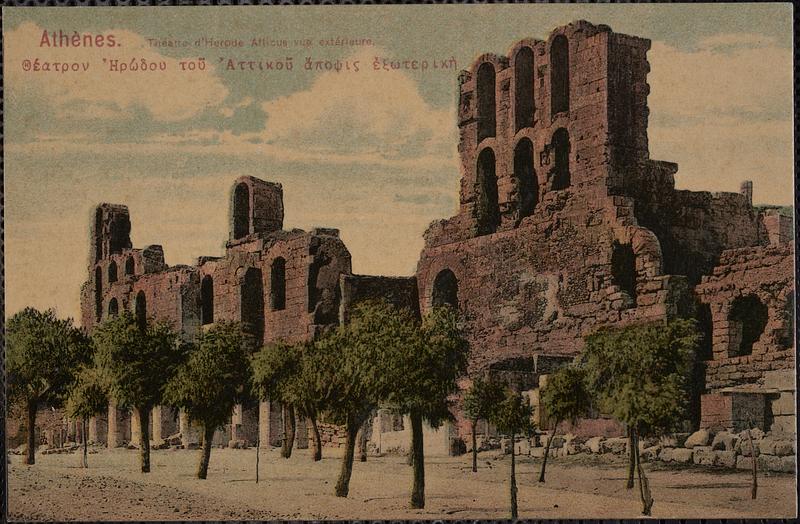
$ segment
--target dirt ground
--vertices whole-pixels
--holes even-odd
[[[479,472],[471,473],[471,457],[426,457],[426,509],[408,509],[412,472],[404,456],[370,457],[366,463],[355,462],[348,499],[332,495],[341,461],[336,451],[324,450],[325,457],[320,463],[311,462],[309,450],[296,450],[291,459],[282,459],[277,450],[260,451],[260,483],[255,484],[255,450],[213,449],[207,481],[194,477],[199,451],[161,450],[151,452],[151,474],[140,473],[138,451],[118,449],[89,454],[89,469],[79,468],[80,454],[37,455],[36,466],[22,465],[23,456],[12,456],[9,468],[9,519],[14,520],[235,520],[266,519],[474,519],[481,518],[500,519],[509,517],[509,457],[490,452],[479,455]],[[547,483],[537,483],[539,462],[528,457],[517,461],[519,518],[639,518],[641,509],[638,490],[625,490],[625,462],[618,458],[610,461],[579,455],[548,461]],[[778,518],[796,516],[795,476],[786,475],[761,475],[757,501],[750,500],[750,472],[725,472],[694,467],[679,469],[647,464],[654,499],[653,518]]]

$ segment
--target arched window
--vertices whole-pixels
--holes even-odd
[[[553,149],[554,159],[552,186],[552,190],[562,190],[568,188],[571,184],[569,167],[570,157],[570,142],[568,130],[560,128],[554,133],[551,145]]]
[[[108,316],[111,317],[116,317],[118,314],[118,302],[116,298],[112,298],[109,303],[108,308]]]
[[[734,300],[730,310],[728,318],[731,331],[730,341],[729,356],[733,357],[752,354],[753,344],[760,339],[765,329],[768,318],[768,309],[756,295],[748,295],[743,297],[739,297]]]
[[[527,138],[523,138],[518,143],[514,152],[514,173],[518,186],[518,191],[520,218],[531,215],[538,203],[539,194],[538,189],[538,181],[533,167],[534,159],[532,142]]]
[[[567,38],[563,35],[557,35],[551,44],[550,55],[551,104],[551,117],[554,117],[557,113],[564,112],[569,110],[569,53]]]
[[[478,225],[478,235],[494,233],[500,222],[497,179],[495,171],[495,156],[493,152],[490,148],[486,148],[479,154],[477,165],[477,183],[478,189],[476,214]]]
[[[448,305],[457,309],[459,307],[458,298],[458,282],[453,272],[447,268],[438,273],[434,280],[432,298],[432,303],[433,307],[438,307]]]
[[[233,208],[233,227],[234,239],[239,239],[248,235],[250,231],[250,213],[249,190],[247,184],[242,182],[236,186],[234,191]]]
[[[485,62],[478,68],[476,84],[477,92],[478,128],[478,142],[488,137],[494,137],[496,134],[496,115],[495,92],[495,72],[493,64]]]
[[[264,299],[262,273],[260,269],[254,268],[249,268],[246,273],[241,289],[241,320],[244,330],[255,337],[259,346],[263,339],[264,309]]]
[[[213,279],[210,275],[206,275],[201,282],[201,322],[203,326],[214,322],[214,298]]]
[[[515,87],[515,114],[516,132],[524,128],[533,126],[535,102],[534,99],[534,59],[532,50],[528,47],[523,47],[518,52],[515,58],[515,75],[514,79]]]
[[[103,291],[102,286],[102,271],[100,267],[96,267],[94,283],[95,287],[95,303],[96,309],[95,313],[96,321],[100,321],[102,318]]]
[[[620,288],[624,292],[628,294],[635,304],[637,298],[636,289],[636,282],[637,278],[635,260],[635,256],[632,247],[629,243],[621,244],[615,241],[612,247],[611,265],[612,273],[612,282]]]
[[[135,264],[134,260],[132,256],[128,256],[126,260],[125,265],[125,275],[133,275],[135,272]]]
[[[147,310],[146,299],[145,295],[143,291],[139,291],[136,296],[135,301],[134,310],[135,308],[135,318],[140,330],[145,331],[147,324]]]
[[[285,310],[286,289],[285,262],[285,258],[279,257],[273,261],[271,268],[270,291],[271,310]]]
[[[108,268],[108,280],[109,284],[118,281],[118,269],[117,265],[115,261],[111,261]]]

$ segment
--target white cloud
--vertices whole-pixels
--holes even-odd
[[[410,158],[429,155],[454,157],[456,134],[455,114],[450,110],[433,109],[422,97],[415,81],[401,71],[375,71],[372,67],[373,56],[380,55],[379,50],[373,49],[347,59],[351,62],[360,61],[360,71],[325,72],[319,75],[309,89],[263,103],[262,108],[268,116],[265,131],[261,136],[265,143],[311,153],[329,153],[363,155],[379,155],[387,159]]]
[[[715,116],[721,112],[755,112],[772,111],[792,102],[792,49],[778,47],[770,38],[757,39],[757,35],[718,35],[704,40],[696,51],[683,51],[662,42],[655,42],[647,56],[651,66],[649,106],[653,115],[661,114],[700,117],[704,115]],[[743,42],[749,45],[728,47],[729,51],[721,52],[719,47]]]
[[[754,180],[754,198],[757,202],[788,204],[793,195],[792,96],[792,50],[778,47],[773,38],[751,34],[720,34],[701,40],[694,50],[684,51],[656,41],[647,57],[652,68],[648,78],[651,90],[648,100],[650,111],[649,145],[652,157],[677,162],[680,168],[676,176],[676,186],[695,190],[738,191],[741,180]]]
[[[5,35],[5,81],[9,96],[32,95],[51,104],[57,117],[76,119],[107,119],[131,116],[134,108],[143,107],[157,120],[169,122],[187,119],[208,108],[219,106],[228,95],[228,89],[215,74],[215,67],[211,64],[203,71],[182,71],[178,59],[164,56],[149,46],[146,40],[136,32],[112,29],[103,34],[114,34],[121,47],[38,47],[44,29],[33,23],[25,22]],[[40,63],[90,63],[86,71],[61,73],[23,70],[23,61],[38,59]],[[166,71],[122,73],[109,71],[108,61],[117,59],[119,64],[129,64],[134,59],[166,64]]]

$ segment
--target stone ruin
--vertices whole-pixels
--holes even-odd
[[[711,193],[675,189],[676,164],[650,159],[648,145],[648,39],[614,33],[609,27],[580,21],[553,30],[545,41],[529,39],[517,42],[506,55],[484,54],[459,76],[458,128],[461,177],[459,213],[429,226],[417,269],[421,312],[444,302],[458,306],[465,315],[472,351],[471,370],[495,373],[530,391],[535,406],[541,379],[554,368],[574,359],[582,350],[584,337],[601,326],[684,317],[697,318],[706,340],[696,374],[691,425],[741,430],[745,419],[765,430],[794,428],[794,249],[791,219],[774,210],[753,207],[751,181],[743,182],[740,193]],[[614,431],[596,419],[586,425],[595,435]]]
[[[572,361],[582,350],[584,337],[601,326],[685,317],[697,318],[705,338],[696,373],[691,426],[739,432],[749,422],[764,430],[794,432],[794,249],[791,219],[771,209],[753,207],[751,182],[744,182],[740,193],[699,192],[675,189],[676,164],[648,157],[648,39],[614,33],[609,27],[580,21],[553,30],[545,41],[527,39],[517,42],[506,55],[483,54],[459,78],[458,122],[461,169],[460,204],[456,215],[428,226],[415,277],[401,278],[352,275],[350,254],[335,229],[283,230],[282,186],[251,177],[237,179],[230,194],[230,237],[223,257],[201,256],[193,266],[166,266],[161,245],[132,249],[127,207],[101,203],[93,218],[89,276],[81,291],[83,324],[87,329],[126,308],[140,317],[168,319],[188,341],[219,319],[242,321],[253,347],[279,339],[290,342],[311,339],[327,327],[346,320],[351,303],[366,297],[384,297],[424,313],[436,305],[451,304],[462,311],[471,348],[470,371],[495,374],[527,391],[535,405],[540,428],[549,424],[536,399],[548,373]],[[277,445],[281,437],[280,411],[266,401],[257,406],[238,406],[229,425],[215,439],[222,443],[256,439]],[[136,422],[112,406],[107,420],[92,420],[89,438],[113,445],[136,439]],[[370,424],[372,448],[392,447],[405,428],[401,420],[380,412]],[[183,417],[156,407],[153,426],[154,440],[179,432],[185,442],[194,438]],[[577,433],[614,436],[621,428],[600,416],[571,428]],[[463,418],[454,426],[437,433],[444,449],[470,432]],[[341,437],[328,427],[325,441],[336,446]]]

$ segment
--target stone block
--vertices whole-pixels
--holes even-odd
[[[736,459],[736,468],[742,470],[752,470],[752,457],[740,455],[738,455]]]
[[[712,466],[716,465],[717,456],[715,452],[711,450],[711,446],[697,446],[693,448],[693,457],[692,459],[695,464],[703,465]]]
[[[665,447],[661,451],[658,456],[661,461],[666,462],[688,463],[692,462],[693,454],[693,450],[685,448],[674,448]]]
[[[688,463],[692,462],[693,456],[693,450],[685,448],[675,448],[672,454],[673,461],[680,463]]]
[[[794,392],[784,392],[776,399],[771,401],[771,407],[773,416],[790,415],[794,415],[796,405]]]
[[[640,451],[640,460],[648,462],[658,459],[661,449],[662,449],[660,445],[656,445],[644,449],[644,450]]]
[[[725,431],[723,431],[716,434],[713,439],[711,446],[714,451],[734,451],[739,440],[738,436]]]
[[[728,468],[735,468],[737,461],[737,456],[735,452],[731,450],[729,451],[713,451],[716,457],[715,460],[715,465],[716,465]]]
[[[585,442],[584,446],[592,453],[596,454],[601,453],[602,447],[602,443],[604,439],[601,437],[592,437]]]
[[[620,455],[626,453],[628,438],[616,437],[607,439],[601,442],[601,453],[611,453]]]
[[[700,429],[694,433],[689,436],[686,440],[684,444],[684,448],[692,448],[700,446],[708,446],[711,442],[711,435],[709,431],[705,429]]]

